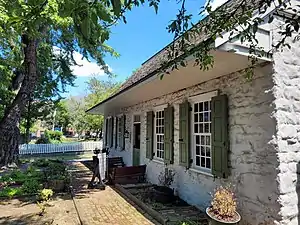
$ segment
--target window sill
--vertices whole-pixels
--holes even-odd
[[[151,161],[159,164],[164,164],[164,161],[159,159],[155,159],[157,158],[154,159]]]
[[[210,173],[205,171],[199,170],[201,169],[189,168],[188,172],[189,171],[196,173],[205,175],[211,177],[215,177]]]

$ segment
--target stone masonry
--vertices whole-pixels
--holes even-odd
[[[278,167],[277,169],[278,173],[277,177],[279,196],[280,210],[279,215],[281,218],[279,224],[286,225],[297,225],[300,223],[299,212],[300,186],[300,102],[300,42],[295,40],[293,36],[285,41],[290,44],[290,49],[286,47],[273,54],[274,68],[273,80],[274,84],[273,92],[275,97],[274,104],[275,108],[274,113],[274,117],[277,123],[276,130],[276,134],[274,140],[277,152]],[[274,31],[273,44],[275,44],[281,39],[281,35]],[[275,29],[276,28],[280,27],[280,21],[278,17],[274,24]]]
[[[145,139],[146,133],[146,112],[152,110],[157,106],[170,103],[169,104],[173,105],[175,113],[174,122],[174,165],[168,166],[176,172],[176,176],[173,186],[181,198],[203,210],[210,204],[211,194],[216,186],[221,184],[230,183],[235,186],[239,205],[238,209],[243,218],[242,224],[273,224],[281,218],[278,215],[281,205],[277,202],[278,198],[278,188],[276,180],[277,174],[276,168],[278,167],[276,152],[277,148],[274,142],[274,136],[276,132],[276,124],[272,114],[274,110],[273,105],[274,97],[272,91],[273,86],[272,75],[272,65],[268,64],[255,70],[255,74],[254,78],[251,82],[247,81],[242,73],[235,73],[202,83],[186,89],[123,109],[122,111],[126,116],[126,130],[132,133],[132,119],[134,114],[141,114],[141,164],[147,164],[147,179],[153,183],[158,183],[158,175],[164,168],[163,163],[155,159],[150,161],[146,158],[146,143]],[[228,179],[215,179],[209,174],[205,174],[192,169],[187,170],[179,165],[179,104],[188,97],[207,92],[212,91],[218,89],[221,93],[228,94],[229,104],[230,166],[231,174]],[[132,146],[131,137],[125,140],[125,151],[120,151],[116,149],[112,149],[111,154],[114,155],[122,156],[127,165],[132,165]]]

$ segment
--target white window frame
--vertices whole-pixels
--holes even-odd
[[[167,104],[163,104],[165,105],[156,106],[153,110],[154,116],[154,143],[153,142],[154,146],[154,159],[159,161],[163,161],[164,159],[164,157],[161,157],[163,158],[157,156],[157,141],[156,124],[156,117],[157,119],[156,113],[160,111],[164,111],[164,110],[167,106]],[[164,139],[164,134],[162,135],[163,137],[163,141]],[[163,150],[163,155],[164,153],[164,148]],[[164,117],[165,119],[165,114]]]
[[[190,97],[188,100],[190,102],[192,109],[192,111],[190,119],[191,126],[190,130],[191,134],[191,145],[190,143],[191,149],[191,153],[193,161],[191,168],[193,170],[209,174],[211,174],[212,160],[212,151],[211,144],[212,138],[211,131],[210,129],[210,133],[202,133],[203,135],[210,136],[210,157],[211,159],[210,164],[210,168],[202,167],[201,166],[201,157],[200,160],[200,166],[196,166],[196,137],[194,129],[195,129],[194,123],[194,105],[201,102],[209,101],[211,102],[212,97],[216,96],[218,95],[218,91],[211,91],[213,92],[209,92]],[[200,147],[200,151],[201,153],[201,149]]]

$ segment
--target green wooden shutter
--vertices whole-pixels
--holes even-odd
[[[172,106],[168,106],[168,107],[164,109],[164,162],[167,164],[172,164],[173,162],[174,154],[173,143],[174,117],[173,108]]]
[[[113,147],[113,117],[109,118],[109,126],[108,141],[108,145],[109,147]]]
[[[125,115],[122,115],[120,118],[120,124],[119,124],[121,128],[121,133],[119,141],[120,141],[119,145],[121,150],[124,150],[125,146],[125,122],[126,118]]]
[[[108,145],[108,132],[109,134],[108,127],[109,127],[108,124],[108,118],[106,118],[105,123],[105,144],[106,148]]]
[[[190,165],[190,116],[190,105],[188,101],[186,101],[179,105],[179,164],[186,167],[187,169]]]
[[[153,112],[151,111],[149,112],[147,112],[146,127],[147,125],[146,132],[146,158],[151,159],[153,159],[153,118],[154,120]]]
[[[115,124],[115,148],[119,147],[118,146],[118,137],[119,139],[118,134],[118,126],[119,126],[118,122],[119,118],[117,117],[116,116],[115,122],[116,126]]]
[[[212,131],[212,174],[218,177],[225,178],[227,177],[229,172],[228,167],[228,152],[229,148],[228,129],[228,100],[226,95],[220,95],[212,98],[212,107],[211,112],[212,122],[211,124],[212,128],[211,133]]]

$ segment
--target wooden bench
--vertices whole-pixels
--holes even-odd
[[[113,168],[112,172],[110,175],[110,179],[112,183],[126,184],[130,184],[143,182],[145,181],[146,165],[142,165],[140,166],[135,166],[123,167]]]

